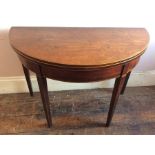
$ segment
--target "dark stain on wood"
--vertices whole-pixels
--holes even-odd
[[[105,124],[112,90],[110,89],[79,90],[71,91],[49,92],[49,95],[51,107],[51,111],[53,111],[53,125],[51,129],[46,128],[46,121],[39,93],[34,93],[34,97],[30,97],[28,93],[14,94],[10,94],[0,95],[0,134],[68,134],[75,134],[79,135],[83,134],[87,135],[92,134],[104,135],[127,134],[155,134],[155,87],[138,87],[136,88],[127,88],[125,94],[121,96],[117,105],[113,122],[109,128],[104,128]]]

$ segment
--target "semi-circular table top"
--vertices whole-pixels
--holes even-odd
[[[149,36],[147,31],[143,28],[85,28],[57,27],[12,27],[9,34],[10,36],[10,42],[13,48],[20,54],[31,59],[38,61],[55,65],[62,65],[76,67],[85,67],[108,66],[126,62],[135,58],[142,54],[146,48],[148,44],[149,40]]]

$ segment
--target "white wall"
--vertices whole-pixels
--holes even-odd
[[[1,61],[0,70],[0,77],[13,76],[22,76],[23,74],[19,64],[18,60],[9,45],[8,38],[8,31],[11,26],[66,26],[107,27],[145,27],[149,31],[150,35],[150,43],[148,48],[146,52],[141,59],[140,63],[137,66],[134,71],[137,73],[144,73],[145,76],[149,72],[154,73],[155,67],[155,9],[154,0],[0,0],[0,63]],[[11,59],[7,63],[8,57]]]

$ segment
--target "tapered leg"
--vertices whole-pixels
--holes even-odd
[[[27,82],[28,87],[30,95],[33,96],[32,84],[31,83],[29,71],[27,68],[22,65],[25,76],[25,78]]]
[[[126,88],[128,81],[128,80],[130,76],[131,72],[129,72],[126,76],[125,81],[122,88],[121,93],[122,94],[124,94],[124,92]]]
[[[46,117],[46,118],[48,125],[49,129],[52,125],[52,120],[50,110],[49,99],[48,95],[47,82],[45,77],[41,75],[37,75],[37,78],[39,87],[42,100],[45,113]]]
[[[114,112],[116,106],[120,93],[122,89],[122,87],[124,83],[125,79],[126,78],[121,76],[119,77],[115,80],[114,90],[113,88],[113,91],[112,96],[110,104],[110,106],[107,119],[106,126],[107,127],[110,125]]]

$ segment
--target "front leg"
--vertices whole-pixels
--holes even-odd
[[[115,80],[115,85],[113,91],[111,100],[110,105],[110,106],[107,119],[106,126],[107,127],[110,125],[114,112],[118,99],[123,85],[125,80],[125,77],[120,77]]]
[[[42,100],[45,113],[46,117],[46,118],[48,125],[49,128],[52,127],[52,121],[50,109],[49,100],[47,85],[46,76],[45,78],[42,74],[38,74],[37,72],[37,79],[39,87]]]
[[[122,70],[119,77],[117,78],[116,78],[113,91],[112,94],[111,103],[110,101],[110,106],[107,119],[106,126],[107,127],[110,125],[114,112],[117,102],[123,87],[125,84],[125,82],[127,78],[127,76],[128,76],[130,75],[126,74],[128,70],[129,64],[126,64],[122,66]]]

